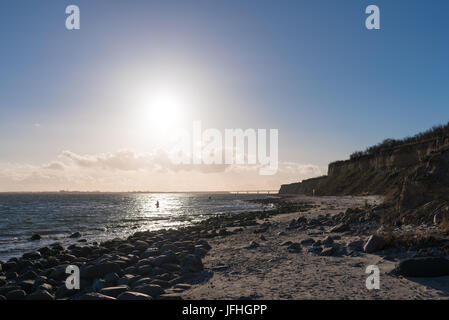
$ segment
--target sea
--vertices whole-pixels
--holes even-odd
[[[124,238],[138,231],[177,228],[190,225],[212,216],[221,214],[257,211],[267,209],[267,205],[246,201],[253,199],[261,199],[272,196],[260,194],[175,193],[61,193],[0,193],[0,261],[4,261],[58,242],[65,246],[78,242],[81,238],[88,243],[99,242],[117,237]],[[41,235],[41,240],[31,241],[30,239],[33,234]],[[69,238],[76,232],[82,233],[80,238]],[[159,201],[159,208],[155,205]]]

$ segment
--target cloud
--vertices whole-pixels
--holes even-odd
[[[302,164],[291,162],[280,162],[277,174],[270,176],[259,176],[260,165],[199,165],[187,164],[175,165],[170,159],[169,154],[161,150],[150,153],[140,153],[129,150],[120,150],[116,152],[83,155],[70,151],[64,151],[52,161],[41,165],[19,164],[10,164],[0,163],[0,191],[51,191],[63,189],[70,190],[130,191],[134,190],[167,191],[211,190],[215,191],[228,190],[278,189],[281,184],[293,182],[321,175],[321,169],[317,166],[310,164]]]

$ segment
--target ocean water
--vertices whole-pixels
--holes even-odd
[[[22,194],[0,194],[0,261],[5,261],[12,257],[17,257],[23,254],[51,244],[57,242],[67,245],[76,242],[80,239],[85,239],[89,242],[95,241],[99,242],[117,237],[125,237],[137,231],[162,229],[164,228],[185,226],[204,219],[211,215],[262,210],[264,205],[244,201],[246,200],[264,198],[268,195],[256,194],[192,194],[120,193],[86,193],[82,194],[70,193],[27,193]],[[43,238],[37,242],[29,240],[34,233],[40,234]],[[82,236],[77,239],[70,239],[69,235],[79,231]],[[156,208],[156,201],[161,205]]]

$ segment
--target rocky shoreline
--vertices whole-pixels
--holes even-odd
[[[229,276],[244,275],[249,287],[253,285],[259,296],[249,294],[246,298],[283,298],[284,292],[291,292],[289,298],[297,298],[295,288],[266,289],[265,295],[260,280],[253,283],[248,279],[263,274],[263,281],[276,281],[278,274],[267,276],[274,269],[302,267],[301,272],[313,267],[329,268],[329,261],[342,261],[350,266],[378,257],[379,261],[395,263],[395,268],[387,273],[394,283],[401,277],[413,276],[424,277],[449,275],[449,244],[447,232],[434,225],[387,227],[381,223],[383,208],[378,199],[345,197],[320,200],[320,198],[274,198],[258,200],[271,206],[269,210],[245,213],[214,216],[195,225],[178,229],[138,232],[125,239],[115,239],[101,243],[69,245],[66,249],[57,243],[0,264],[0,300],[124,300],[240,298],[229,283]],[[64,282],[69,275],[65,272],[68,265],[77,265],[80,270],[80,290],[68,290]],[[298,281],[294,272],[287,269],[279,274],[286,277],[286,283]],[[327,298],[327,293],[318,291],[310,298]],[[328,278],[323,271],[320,282],[331,281],[332,273]],[[310,291],[315,292],[321,285],[318,281]],[[236,259],[242,259],[241,263],[233,264]],[[227,278],[226,282],[220,283],[220,278]],[[336,269],[333,273],[348,271]]]
[[[191,279],[207,278],[208,272],[203,269],[202,259],[211,248],[206,239],[228,235],[225,227],[255,225],[259,219],[286,212],[290,212],[301,209],[303,205],[285,203],[275,198],[265,203],[274,203],[275,208],[267,211],[223,215],[212,217],[192,226],[180,228],[155,231],[137,232],[126,239],[115,239],[101,243],[85,244],[74,244],[65,248],[58,243],[25,254],[20,258],[12,258],[6,262],[0,262],[0,300],[52,300],[56,299],[83,300],[141,300],[164,299],[180,299],[179,293],[189,288]],[[77,265],[80,270],[80,289],[68,290],[64,282],[69,275],[65,272],[68,265]],[[30,241],[39,241],[39,235],[35,235]],[[74,233],[73,238],[82,236]]]

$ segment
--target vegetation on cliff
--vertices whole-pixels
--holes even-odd
[[[430,129],[423,132],[417,134],[411,137],[407,137],[403,139],[386,139],[382,142],[376,145],[369,147],[363,151],[359,151],[353,152],[350,156],[350,160],[358,159],[365,156],[369,156],[398,147],[410,144],[420,143],[429,140],[433,140],[435,139],[449,137],[449,122],[445,125],[441,125],[435,126]]]

